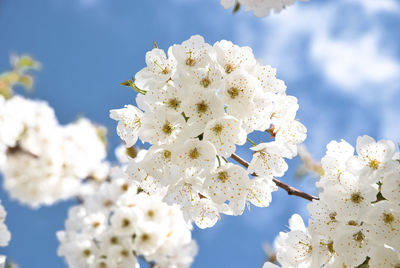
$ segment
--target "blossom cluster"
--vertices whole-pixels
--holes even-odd
[[[371,267],[398,267],[400,263],[400,159],[393,142],[385,140],[376,141],[367,135],[358,138],[356,147],[357,155],[354,155],[354,148],[345,141],[338,142],[334,141],[328,144],[326,153],[321,162],[325,173],[317,184],[322,190],[319,200],[314,200],[308,207],[310,218],[307,229],[300,216],[296,214],[289,220],[290,232],[280,234],[275,242],[277,250],[277,259],[283,267],[358,267],[366,263]],[[275,267],[270,263],[264,267]]]
[[[0,246],[2,247],[7,246],[10,240],[11,236],[11,235],[4,222],[5,221],[6,213],[5,209],[4,208],[1,204],[1,199],[0,201]],[[0,255],[0,267],[3,268],[5,264],[6,257],[2,255]]]
[[[0,94],[0,171],[4,176],[3,185],[12,197],[32,207],[37,207],[44,204],[50,205],[59,200],[68,198],[76,194],[83,179],[94,175],[101,166],[106,154],[105,145],[100,134],[104,130],[85,119],[81,119],[73,123],[63,126],[58,123],[53,109],[46,102],[26,99],[20,96],[15,96],[6,100]]]
[[[252,11],[255,16],[260,17],[264,17],[269,15],[272,11],[276,13],[280,12],[287,7],[294,4],[295,0],[220,0],[222,6],[226,9],[231,8],[235,6],[235,9],[240,6],[244,6],[245,11]],[[299,0],[302,1],[309,1],[307,0]]]
[[[121,167],[115,167],[111,169],[109,181],[101,183],[89,183],[85,185],[86,190],[82,196],[82,204],[71,208],[65,226],[67,230],[56,233],[60,243],[58,254],[65,257],[70,268],[128,268],[139,267],[138,257],[143,258],[154,267],[189,267],[197,251],[197,245],[191,238],[191,225],[187,224],[179,207],[167,205],[159,196],[150,196],[137,187],[137,182],[128,179]]]
[[[148,193],[163,193],[165,201],[170,204],[179,204],[184,212],[185,218],[196,223],[201,228],[213,226],[217,221],[220,213],[239,216],[244,210],[246,202],[250,202],[257,206],[268,206],[271,200],[271,192],[277,189],[272,179],[283,175],[288,167],[283,157],[290,158],[297,154],[297,145],[306,138],[306,128],[295,119],[298,106],[296,97],[285,95],[286,87],[283,81],[276,78],[276,71],[272,67],[259,64],[249,47],[240,47],[224,40],[217,42],[212,46],[204,41],[201,36],[196,35],[178,45],[171,46],[168,50],[168,58],[163,50],[156,48],[146,54],[147,66],[137,73],[134,81],[127,81],[130,86],[140,93],[135,100],[138,106],[126,105],[124,109],[110,110],[110,117],[118,121],[117,133],[124,141],[127,147],[134,145],[139,138],[151,145],[150,149],[129,164],[127,172],[131,178],[142,183],[141,187]],[[247,134],[255,131],[262,131],[272,140],[252,147],[254,154],[248,170],[226,161],[236,150],[236,146],[246,144]],[[258,177],[251,180],[249,174],[257,173]]]

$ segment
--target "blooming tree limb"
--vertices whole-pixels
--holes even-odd
[[[305,199],[310,201],[315,200],[313,199],[318,200],[319,198],[301,191],[287,184],[286,184],[279,180],[275,178],[273,178],[273,180],[277,186],[287,191],[288,195],[294,195]],[[233,159],[238,163],[247,168],[249,167],[249,163],[245,160],[236,154],[232,154],[231,157]],[[252,175],[257,176],[257,173]]]

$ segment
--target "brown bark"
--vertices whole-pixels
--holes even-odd
[[[300,197],[310,201],[314,200],[318,200],[319,198],[306,193],[299,190],[287,184],[286,184],[279,180],[275,178],[273,178],[273,180],[277,186],[287,191],[288,195],[292,195]],[[247,168],[249,167],[249,163],[236,154],[232,154],[231,157],[233,159],[238,163]],[[251,175],[257,176],[257,174],[253,174]]]

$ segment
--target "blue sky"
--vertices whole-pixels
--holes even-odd
[[[121,0],[43,0],[39,1],[17,0],[1,0],[0,5],[0,71],[9,69],[9,52],[28,53],[43,63],[43,70],[36,74],[35,92],[29,97],[47,100],[54,109],[61,123],[68,123],[82,114],[109,128],[110,160],[114,159],[113,150],[119,141],[114,129],[116,124],[108,116],[109,110],[134,102],[135,93],[118,85],[144,67],[145,52],[151,50],[153,39],[163,49],[187,39],[193,34],[202,34],[210,44],[222,39],[230,40],[239,45],[252,47],[257,58],[277,68],[278,77],[286,82],[289,94],[297,97],[300,105],[297,118],[308,127],[307,146],[317,158],[323,156],[326,144],[331,140],[345,139],[353,145],[357,136],[367,134],[379,139],[400,140],[400,45],[400,2],[393,0],[324,0],[297,3],[280,14],[261,19],[243,11],[233,15],[231,11],[223,9],[218,0],[151,0],[143,1]],[[285,230],[290,215],[297,212],[307,217],[305,206],[307,202],[279,190],[273,194],[271,207],[262,209],[251,207],[251,211],[239,217],[225,217],[212,229],[193,231],[200,250],[193,267],[260,267],[264,261],[262,243],[271,242],[279,232]],[[75,201],[63,202],[54,206],[31,210],[13,201],[1,188],[0,197],[8,213],[6,222],[13,235],[9,247],[0,249],[0,254],[5,254],[20,264],[21,268],[66,267],[63,260],[56,255],[57,243],[55,232],[63,228],[68,209]],[[289,172],[281,179],[309,192],[314,192],[314,179],[310,178],[300,181],[294,179],[294,172],[299,163],[295,158],[289,162]],[[243,150],[238,153],[249,160],[250,154]]]

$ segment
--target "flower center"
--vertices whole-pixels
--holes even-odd
[[[353,239],[357,242],[362,243],[364,241],[365,237],[365,235],[360,231],[358,232],[357,233],[353,235]],[[360,246],[361,248],[361,245]]]
[[[101,264],[100,262],[98,267],[101,268],[107,268],[107,264],[105,262],[101,262]]]
[[[130,226],[131,223],[130,220],[125,218],[125,219],[122,220],[122,227],[125,228],[129,226]]]
[[[168,134],[166,135],[170,135],[173,131],[173,127],[171,123],[167,121],[163,126],[162,129],[163,133]]]
[[[358,224],[356,221],[352,220],[350,220],[350,222],[349,220],[347,224],[351,226],[357,226]]]
[[[234,68],[232,64],[226,64],[225,67],[225,72],[229,74],[230,73],[234,71]]]
[[[181,101],[180,101],[176,98],[171,98],[173,99],[169,99],[167,104],[169,108],[177,109],[180,105]]]
[[[222,171],[218,173],[218,179],[223,183],[225,183],[227,181],[229,177],[228,178],[228,173],[226,171]]]
[[[190,150],[189,153],[189,157],[192,159],[197,159],[200,155],[200,154],[197,148],[194,148]]]
[[[196,63],[195,59],[194,59],[190,56],[186,61],[186,65],[191,66],[189,67],[193,67]]]
[[[332,212],[329,214],[329,219],[330,217],[331,221],[334,221],[335,223],[337,214],[336,212]]]
[[[92,224],[93,228],[95,228],[95,229],[99,227],[100,226],[100,222],[97,221]]]
[[[150,236],[148,234],[144,234],[141,236],[141,240],[144,242],[148,241],[149,239],[150,241]]]
[[[352,193],[350,200],[354,203],[358,204],[362,202],[364,199],[364,198],[361,194],[360,192],[355,192],[357,193]]]
[[[155,214],[153,210],[149,210],[147,213],[147,215],[149,218],[153,218]]]
[[[212,128],[212,131],[217,135],[221,133],[223,129],[223,125],[222,124],[218,124],[216,125]]]
[[[205,88],[207,88],[211,83],[210,79],[208,78],[203,78],[200,82],[201,85]]]
[[[129,251],[125,249],[124,249],[122,250],[121,250],[120,254],[122,255],[120,256],[127,257],[129,256]]]
[[[234,87],[231,87],[231,88],[227,90],[228,95],[233,99],[236,99],[234,98],[238,97],[240,90]]]
[[[121,186],[122,191],[126,192],[126,190],[127,192],[129,188],[129,184],[126,183]]]
[[[395,219],[393,214],[391,213],[383,213],[383,219],[384,223],[388,224],[392,224]]]
[[[114,203],[110,200],[106,200],[103,202],[103,206],[105,207],[109,207]]]
[[[309,254],[311,253],[313,248],[310,244],[300,241],[298,243],[306,248],[307,253]]]
[[[165,150],[164,149],[163,154],[164,159],[170,159],[171,157],[171,152],[169,150]]]
[[[204,113],[208,110],[208,106],[206,102],[204,100],[196,104],[197,112],[200,113]]]
[[[85,249],[85,251],[84,249],[82,253],[84,257],[88,258],[91,254],[91,250],[89,249]]]
[[[124,124],[126,128],[129,125],[133,125],[135,127],[140,127],[141,125],[141,118],[139,117],[134,117],[136,118],[132,120],[126,119],[128,120],[124,120]]]
[[[170,73],[170,71],[167,67],[162,70],[162,74],[165,74],[163,75]]]
[[[380,162],[375,159],[374,159],[370,161],[369,166],[371,168],[377,170],[379,168]]]
[[[118,242],[119,242],[117,237],[114,236],[110,238],[110,243],[116,245],[114,244],[118,244]]]

